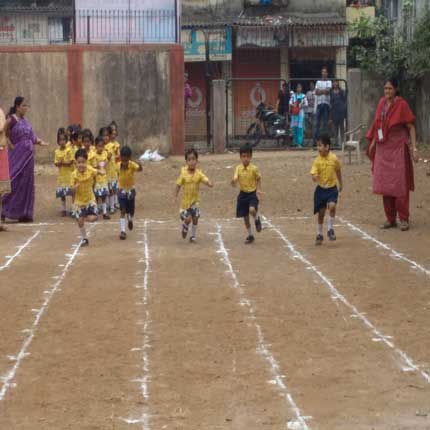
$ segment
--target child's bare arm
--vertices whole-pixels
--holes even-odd
[[[339,186],[339,191],[342,192],[343,188],[343,184],[341,170],[340,168],[338,171],[336,171],[337,178]]]
[[[137,171],[140,172],[144,171],[143,170],[143,164],[142,166],[141,162],[137,161],[136,163],[137,163],[139,167]]]
[[[176,184],[175,186],[174,195],[175,200],[177,199],[181,188],[181,186]]]
[[[214,184],[208,179],[206,180],[204,180],[203,183],[210,188],[213,188],[214,186]]]
[[[317,174],[312,174],[312,178],[313,182],[318,183],[319,183],[320,179],[320,176]]]

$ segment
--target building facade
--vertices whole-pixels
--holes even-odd
[[[346,16],[346,5],[344,0],[324,0],[316,13],[315,0],[259,0],[231,1],[225,9],[224,2],[184,0],[183,4],[182,41],[185,51],[185,66],[193,92],[187,114],[186,131],[188,141],[199,140],[206,132],[206,107],[207,77],[214,79],[221,78],[227,81],[231,89],[228,95],[229,135],[243,136],[255,115],[255,107],[262,101],[275,108],[281,83],[288,82],[293,89],[299,81],[307,88],[310,80],[314,80],[320,76],[322,66],[328,66],[330,77],[347,80],[347,54],[348,38]],[[223,49],[216,53],[212,45],[212,34],[216,34],[215,39],[225,41],[214,45]],[[209,62],[206,61],[205,36],[209,41]],[[199,46],[192,44],[191,50],[192,33],[199,41]],[[200,56],[193,55],[197,50]]]

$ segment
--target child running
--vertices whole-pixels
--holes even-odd
[[[74,160],[71,147],[67,148],[67,136],[64,129],[59,129],[57,133],[57,143],[59,148],[55,150],[55,154],[54,163],[58,170],[57,184],[56,197],[61,199],[61,214],[63,217],[67,216],[66,197],[72,195],[71,186],[71,176],[74,169]]]
[[[118,178],[117,173],[116,164],[119,160],[119,144],[115,143],[111,141],[112,129],[109,127],[104,127],[100,130],[100,134],[103,138],[105,143],[105,149],[108,154],[108,161],[107,171],[109,191],[108,204],[111,214],[115,213],[116,196],[118,189]]]
[[[196,233],[200,212],[199,206],[200,202],[199,197],[199,192],[200,182],[211,188],[214,187],[212,183],[200,169],[197,169],[198,157],[198,153],[194,148],[190,148],[185,153],[186,166],[182,168],[179,176],[176,182],[175,195],[176,200],[182,187],[183,191],[182,200],[180,208],[180,218],[183,222],[181,231],[183,239],[186,239],[191,221],[192,223],[190,242],[193,243],[196,241]]]
[[[93,159],[96,151],[94,145],[94,137],[90,129],[84,129],[82,132],[82,144],[83,148],[87,151],[88,159],[87,161],[90,166],[93,164]]]
[[[85,227],[85,221],[93,222],[97,220],[97,206],[93,188],[98,171],[87,164],[88,156],[87,152],[83,147],[75,153],[76,166],[76,170],[72,173],[71,184],[74,196],[74,211],[82,237],[81,246],[88,246],[89,244]]]
[[[315,190],[314,197],[314,214],[318,214],[318,220],[316,241],[316,245],[322,245],[324,239],[323,234],[323,227],[324,219],[327,207],[329,211],[327,234],[330,241],[336,241],[336,236],[334,230],[334,221],[339,193],[343,189],[341,170],[341,166],[339,161],[334,153],[330,152],[330,145],[331,143],[329,135],[322,135],[317,140],[317,147],[319,154],[313,163],[311,173],[313,181],[318,184]]]
[[[237,218],[243,218],[248,235],[244,244],[252,244],[255,240],[250,221],[250,214],[255,220],[255,227],[257,232],[261,232],[262,226],[258,211],[259,201],[262,195],[261,186],[261,176],[259,170],[255,165],[251,163],[252,157],[252,148],[249,144],[245,144],[240,149],[240,156],[241,164],[236,167],[235,173],[231,183],[233,187],[239,182],[240,192],[237,199],[237,207],[236,214]]]
[[[95,151],[92,157],[91,162],[92,167],[98,170],[94,187],[94,192],[97,200],[98,208],[98,212],[103,215],[103,219],[107,220],[111,219],[107,212],[107,205],[106,200],[109,195],[108,182],[106,171],[108,160],[108,156],[107,152],[104,148],[105,145],[102,137],[98,136],[95,140]]]
[[[116,166],[118,178],[118,187],[119,203],[121,212],[120,219],[120,229],[121,227],[120,240],[126,240],[126,214],[128,218],[128,229],[133,231],[133,219],[135,212],[135,200],[136,192],[134,187],[135,183],[134,176],[135,172],[141,172],[143,169],[141,164],[131,161],[132,152],[130,148],[124,145],[120,152],[120,162],[118,162]]]

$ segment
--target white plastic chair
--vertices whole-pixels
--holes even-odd
[[[350,131],[345,132],[345,137],[342,143],[342,150],[343,162],[345,162],[345,152],[348,151],[349,160],[349,164],[351,164],[351,155],[352,151],[356,151],[357,158],[357,162],[361,165],[361,160],[360,139],[362,130],[365,125],[361,124]]]

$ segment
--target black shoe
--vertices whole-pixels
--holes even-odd
[[[185,239],[186,239],[188,232],[188,226],[185,224],[183,224],[182,227],[182,232],[181,230],[182,238]]]
[[[125,240],[126,238],[126,233],[125,232],[121,232],[120,234],[120,238],[121,240]]]
[[[133,229],[133,222],[134,221],[130,220],[128,222],[128,228],[131,232]]]
[[[328,230],[327,235],[330,241],[336,241],[336,237],[335,233],[333,229],[329,229],[331,230]]]
[[[255,220],[255,224],[256,230],[257,232],[261,232],[262,228],[262,225],[260,217],[258,216]]]
[[[103,219],[105,220],[109,220],[112,218],[107,214],[103,214]]]
[[[250,235],[246,238],[245,243],[246,244],[250,244],[254,242],[255,241],[255,237],[252,235]]]
[[[323,235],[319,234],[318,234],[315,241],[315,245],[319,246],[322,245],[324,239]]]
[[[89,242],[87,238],[83,239],[82,239],[81,243],[81,247],[85,247],[89,245]]]

